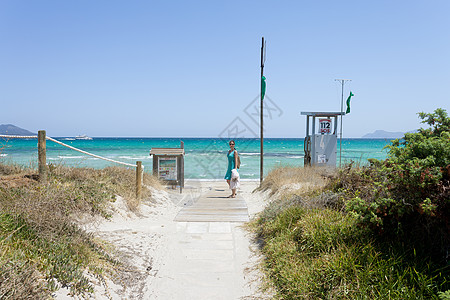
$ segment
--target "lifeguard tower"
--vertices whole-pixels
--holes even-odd
[[[306,115],[306,134],[304,144],[304,152],[305,150],[304,163],[305,166],[327,166],[335,168],[336,167],[337,145],[337,131],[338,117],[346,114],[343,112],[301,112],[301,115]],[[318,127],[316,125],[318,121]]]

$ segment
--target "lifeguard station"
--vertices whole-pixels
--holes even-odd
[[[343,112],[301,112],[301,115],[306,115],[306,134],[304,144],[304,152],[305,150],[304,163],[305,166],[327,166],[335,168],[336,167],[337,147],[337,131],[338,117],[346,114]]]

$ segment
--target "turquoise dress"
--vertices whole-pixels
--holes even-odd
[[[232,151],[227,153],[228,163],[228,168],[225,176],[224,179],[229,180],[231,180],[231,170],[234,169],[235,169],[235,154],[234,156],[235,151]]]

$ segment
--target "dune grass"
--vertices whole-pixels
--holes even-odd
[[[58,287],[68,287],[73,295],[86,296],[93,292],[93,287],[88,277],[113,276],[120,263],[111,256],[111,247],[80,229],[75,220],[79,215],[89,215],[107,218],[111,216],[110,204],[115,201],[117,195],[123,196],[131,209],[137,209],[139,202],[134,196],[135,182],[134,170],[128,170],[120,168],[109,168],[98,170],[83,168],[71,168],[51,166],[47,184],[37,183],[34,171],[16,166],[0,164],[0,299],[47,299]],[[145,174],[144,181],[145,185],[158,186],[157,180]]]
[[[335,171],[331,169],[310,167],[306,168],[302,168],[290,166],[283,166],[271,170],[257,190],[258,191],[263,191],[270,190],[272,195],[277,192],[279,192],[289,186],[294,186],[295,190],[302,193],[307,193],[311,191],[315,191],[325,186],[329,181],[329,179],[335,177]]]
[[[315,191],[312,186],[308,186],[307,191],[302,193],[274,193],[276,199],[249,225],[259,239],[264,259],[261,267],[267,277],[267,284],[276,290],[276,299],[437,299],[445,297],[445,292],[449,287],[449,270],[447,266],[438,265],[420,249],[416,249],[405,241],[380,238],[367,228],[359,226],[356,218],[342,209],[344,205],[339,194],[334,193],[327,189],[326,185],[318,179]],[[314,175],[312,169],[281,168],[268,175],[269,182],[262,186],[271,189],[282,188],[286,183],[301,186],[302,181],[310,182],[316,178],[325,178],[320,170]]]

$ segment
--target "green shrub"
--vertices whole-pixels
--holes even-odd
[[[262,248],[265,258],[263,267],[276,291],[275,299],[437,299],[436,292],[441,288],[440,283],[445,282],[446,274],[441,274],[429,260],[422,257],[411,258],[409,254],[410,249],[399,243],[380,243],[365,229],[357,226],[357,220],[352,216],[332,209],[308,209],[292,206],[278,213],[276,217],[257,220],[264,243]]]
[[[437,109],[432,114],[420,113],[419,117],[431,128],[421,129],[416,133],[406,133],[403,139],[394,140],[388,147],[390,156],[384,161],[370,160],[370,165],[358,168],[348,165],[339,171],[339,175],[318,191],[303,193],[276,193],[284,184],[276,184],[273,177],[264,187],[272,189],[272,195],[280,195],[259,216],[253,223],[253,227],[262,243],[260,243],[265,258],[263,267],[275,290],[277,299],[448,299],[450,284],[450,235],[450,121],[445,110]],[[291,170],[279,170],[275,173],[277,178],[290,178]],[[288,184],[299,183],[297,179],[291,179]]]
[[[448,290],[444,292],[439,292],[438,295],[440,300],[450,300],[450,290]]]
[[[385,161],[371,160],[371,166],[356,169],[349,166],[341,170],[338,181],[333,184],[335,190],[344,192],[346,200],[346,208],[349,213],[356,217],[360,224],[366,225],[375,230],[382,235],[391,235],[396,238],[402,238],[428,249],[430,255],[436,255],[438,259],[445,260],[450,244],[450,187],[449,183],[450,175],[450,136],[449,127],[450,121],[445,110],[438,109],[432,114],[419,113],[419,117],[423,119],[422,123],[427,123],[433,127],[426,129],[421,129],[416,133],[406,133],[403,139],[394,140],[389,147],[389,156]]]

